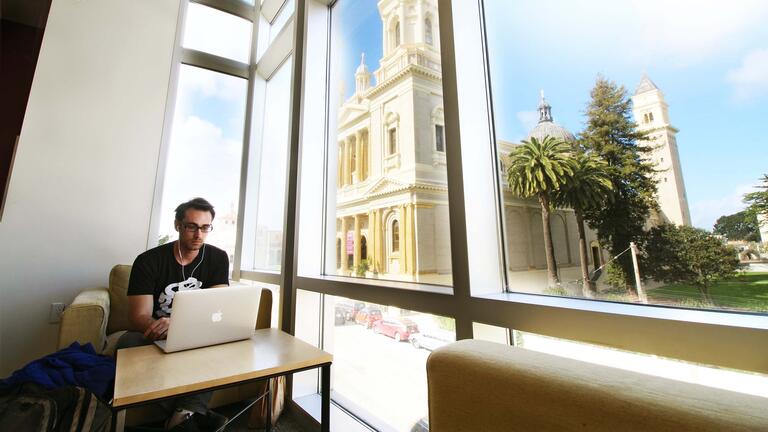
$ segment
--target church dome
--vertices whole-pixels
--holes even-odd
[[[542,90],[541,99],[538,107],[539,115],[539,123],[533,128],[525,139],[527,141],[534,137],[541,142],[543,140],[548,136],[568,142],[572,142],[575,141],[575,136],[564,127],[554,122],[551,113],[551,107],[545,99]]]

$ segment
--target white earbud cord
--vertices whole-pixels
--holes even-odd
[[[179,259],[181,266],[182,277],[182,281],[186,281],[187,279],[185,275],[184,268],[183,259],[180,250],[180,242],[177,241],[177,247]],[[200,262],[196,265],[190,274],[190,278],[192,277],[194,273],[201,264],[203,262],[205,250],[205,244],[203,244]]]

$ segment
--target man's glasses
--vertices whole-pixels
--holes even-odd
[[[191,223],[185,223],[181,224],[182,228],[187,232],[195,232],[199,230],[200,231],[204,233],[208,233],[212,231],[213,229],[213,225],[206,225],[198,226],[197,224]]]

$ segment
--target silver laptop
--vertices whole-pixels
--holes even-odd
[[[166,340],[154,341],[166,353],[246,339],[252,336],[255,330],[259,298],[261,289],[257,287],[223,287],[215,288],[180,291],[174,295],[170,322]]]

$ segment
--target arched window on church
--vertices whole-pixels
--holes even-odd
[[[439,124],[435,124],[435,150],[439,152],[445,152],[445,141],[444,126]]]
[[[643,115],[643,123],[645,124],[649,123],[648,116],[647,112],[646,114],[645,112]]]
[[[394,32],[394,44],[393,48],[397,48],[400,44],[401,43],[400,30],[400,25],[399,21],[395,23]]]
[[[430,45],[433,45],[433,34],[432,23],[431,18],[427,17],[424,22],[425,32],[425,42]]]
[[[388,146],[389,154],[392,155],[396,153],[397,153],[397,129],[394,127],[388,130]]]
[[[349,151],[350,157],[350,172],[356,172],[357,170],[357,163],[356,150],[356,146],[354,142],[350,147]]]
[[[653,114],[654,113],[650,112],[648,114],[649,122],[653,122],[654,119]]]
[[[399,240],[400,236],[399,229],[399,224],[398,220],[393,220],[391,230],[392,242],[391,240],[392,248],[392,252],[399,252]]]

